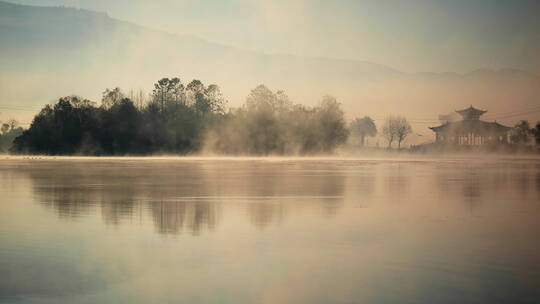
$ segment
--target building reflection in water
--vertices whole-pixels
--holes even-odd
[[[445,200],[449,200],[452,198],[462,204],[474,215],[479,215],[483,206],[489,206],[492,208],[497,208],[505,204],[512,204],[515,208],[521,204],[529,204],[531,197],[536,197],[540,187],[538,182],[535,183],[538,169],[532,168],[526,165],[521,166],[513,162],[509,163],[502,162],[494,166],[488,162],[473,162],[469,163],[451,163],[438,166],[436,178],[438,189],[438,193],[445,196]]]

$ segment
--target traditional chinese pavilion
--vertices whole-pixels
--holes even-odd
[[[456,111],[462,117],[462,121],[448,122],[436,127],[430,127],[436,134],[436,143],[443,144],[467,146],[474,146],[498,144],[506,143],[508,140],[508,133],[510,128],[495,122],[486,122],[480,120],[480,116],[487,112],[487,111],[477,109],[471,106],[465,109]]]

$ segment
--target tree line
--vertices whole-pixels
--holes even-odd
[[[219,86],[213,84],[207,86],[195,79],[185,86],[179,78],[162,78],[154,84],[154,89],[147,99],[141,92],[137,96],[132,93],[127,95],[118,88],[106,89],[99,104],[78,96],[60,97],[56,104],[46,106],[35,116],[28,130],[18,129],[8,141],[13,143],[10,152],[15,153],[58,155],[141,155],[157,153],[187,154],[205,150],[225,154],[253,154],[257,155],[330,153],[346,142],[350,134],[360,139],[360,146],[364,145],[366,137],[375,136],[377,131],[374,121],[368,117],[356,119],[349,125],[339,102],[333,96],[324,96],[318,104],[312,107],[293,103],[283,91],[273,92],[262,84],[252,90],[241,107],[226,111],[227,103],[223,97]],[[389,147],[395,139],[399,146],[412,129],[404,117],[390,117],[385,123],[382,134],[389,139]]]
[[[55,105],[46,105],[34,118],[29,128],[14,140],[11,151],[15,153],[23,153],[57,155],[81,154],[86,155],[116,155],[162,153],[188,153],[197,150],[201,145],[201,136],[205,130],[222,119],[225,102],[217,85],[205,86],[200,80],[194,80],[185,86],[178,78],[163,78],[154,85],[154,89],[148,101],[138,106],[118,88],[105,90],[99,106],[89,100],[76,96],[61,97]]]
[[[334,97],[325,96],[317,106],[311,107],[293,103],[283,91],[273,92],[263,85],[253,88],[242,107],[225,111],[227,105],[218,85],[204,85],[200,80],[194,80],[185,85],[177,78],[163,78],[154,84],[154,89],[148,98],[137,98],[131,94],[127,95],[118,88],[104,90],[100,105],[79,96],[63,96],[54,104],[45,106],[35,117],[27,130],[18,129],[19,134],[10,140],[13,144],[10,151],[14,153],[57,155],[141,155],[157,153],[187,154],[201,151],[205,149],[220,153],[265,155],[270,154],[331,152],[346,141],[350,132],[340,105]]]
[[[28,130],[21,129],[14,119],[0,124],[0,152],[58,155],[144,155],[158,153],[188,154],[203,151],[225,154],[252,154],[257,155],[330,153],[350,139],[361,147],[365,146],[366,138],[381,134],[386,140],[390,149],[395,142],[398,150],[413,129],[404,116],[388,116],[379,132],[373,119],[368,116],[354,119],[348,125],[340,104],[334,97],[326,95],[316,106],[307,106],[293,103],[283,91],[274,92],[262,84],[252,90],[240,108],[226,110],[227,104],[218,85],[204,85],[200,80],[193,80],[185,86],[179,78],[163,78],[155,83],[152,93],[146,96],[141,92],[126,94],[118,88],[106,89],[99,104],[77,96],[60,97],[56,104],[46,106],[35,116]],[[532,129],[527,121],[521,121],[511,130],[510,138],[514,144],[525,144],[532,135],[540,143],[540,122]]]

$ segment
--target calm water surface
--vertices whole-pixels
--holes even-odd
[[[208,159],[202,158],[150,159],[17,159],[4,158],[0,160],[0,303],[540,303],[540,159],[476,158],[398,160],[354,159]]]

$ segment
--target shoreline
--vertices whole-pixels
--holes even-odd
[[[268,155],[264,156],[248,155],[226,155],[204,154],[180,155],[160,155],[156,154],[152,155],[96,156],[72,155],[63,155],[59,156],[47,155],[0,155],[0,161],[19,160],[46,161],[63,160],[73,160],[90,161],[94,160],[129,161],[144,160],[167,161],[277,161],[433,161],[456,160],[503,160],[507,159],[516,160],[540,160],[540,154],[522,153],[481,153],[477,152],[459,153],[424,153],[397,151],[396,152],[366,153],[338,153],[330,155]]]

